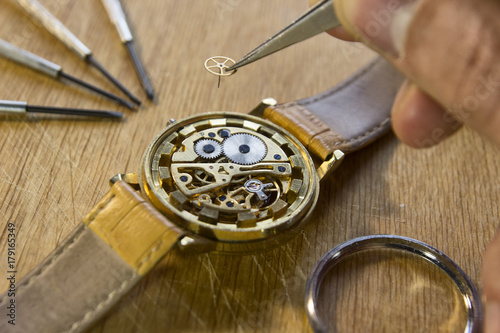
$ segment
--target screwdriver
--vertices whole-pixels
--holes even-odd
[[[124,116],[121,112],[102,110],[77,109],[73,108],[66,108],[46,106],[38,106],[28,105],[27,102],[21,101],[14,101],[0,100],[0,113],[9,114],[16,114],[37,113],[59,114],[62,115],[71,115],[91,117],[108,118],[120,119]]]
[[[69,48],[84,60],[98,70],[136,104],[140,105],[141,101],[136,97],[104,68],[94,57],[90,49],[85,45],[78,38],[44,7],[36,0],[16,0],[30,15],[36,19],[50,32]]]
[[[101,0],[106,10],[111,21],[115,26],[122,42],[125,46],[130,56],[137,74],[149,100],[154,100],[154,94],[153,89],[146,74],[146,72],[138,56],[133,44],[133,37],[127,22],[123,9],[119,0]]]
[[[1,39],[0,40],[0,55],[8,59],[40,72],[48,76],[56,79],[63,78],[89,89],[114,101],[129,108],[134,109],[135,105],[113,94],[70,75],[62,71],[62,67],[38,56],[15,46]]]

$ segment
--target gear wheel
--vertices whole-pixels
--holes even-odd
[[[214,159],[220,156],[222,152],[222,149],[220,143],[215,140],[211,139],[201,139],[195,143],[194,148],[195,152],[201,157],[207,159]]]
[[[231,136],[224,141],[222,145],[222,150],[224,154],[231,162],[242,165],[251,165],[259,162],[267,155],[267,147],[261,139],[253,135],[245,133],[238,133]]]

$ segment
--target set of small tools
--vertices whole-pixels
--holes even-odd
[[[142,102],[135,96],[97,61],[88,47],[82,42],[60,21],[36,0],[16,0],[20,6],[28,12],[32,18],[36,20],[51,33],[89,65],[97,69],[101,74],[126,95],[129,101],[75,77],[63,71],[62,67],[45,59],[0,39],[0,56],[37,71],[57,80],[63,80],[74,83],[127,108],[136,109]],[[101,0],[111,21],[115,26],[122,42],[126,48],[148,99],[154,100],[154,93],[145,70],[133,45],[133,37],[129,27],[122,7],[119,0]],[[82,116],[113,118],[122,118],[122,112],[67,108],[59,108],[47,106],[31,106],[25,102],[0,100],[0,113],[15,113],[36,112]]]

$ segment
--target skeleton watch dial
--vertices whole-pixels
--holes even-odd
[[[304,147],[286,132],[272,123],[248,115],[221,113],[214,113],[189,118],[172,125],[156,138],[147,151],[140,170],[141,184],[145,193],[162,212],[182,227],[194,233],[220,242],[251,242],[275,237],[282,231],[294,229],[315,204],[318,191],[317,178],[312,161]]]

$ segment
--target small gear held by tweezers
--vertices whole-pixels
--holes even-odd
[[[224,154],[231,162],[242,165],[251,165],[260,162],[267,155],[267,146],[261,139],[253,135],[245,133],[238,133],[231,136],[223,142],[222,149]]]
[[[222,152],[221,146],[220,143],[215,140],[211,139],[201,139],[195,143],[194,148],[195,152],[201,157],[207,159],[214,159],[220,156]]]
[[[230,76],[237,72],[235,70],[227,71],[228,67],[229,68],[236,63],[233,59],[223,56],[214,56],[206,60],[204,65],[207,71],[219,77],[218,87],[220,87],[221,76]]]

